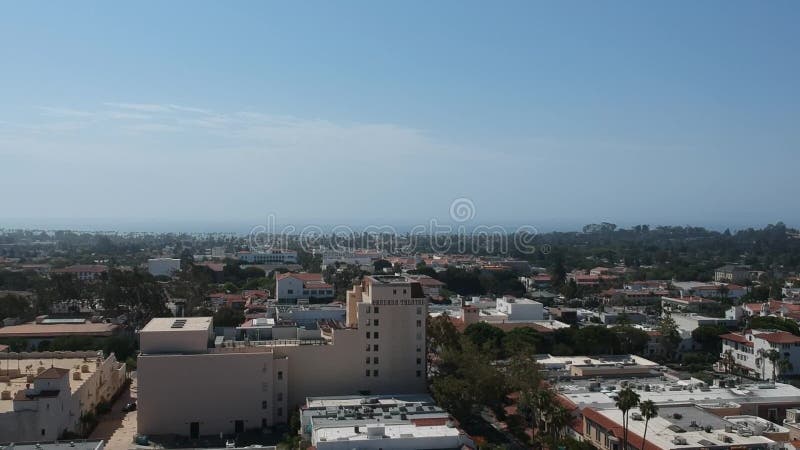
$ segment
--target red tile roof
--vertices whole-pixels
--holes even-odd
[[[623,434],[623,427],[618,423],[595,410],[590,407],[586,407],[581,411],[584,418],[588,419],[595,423],[601,427],[612,432],[615,437],[622,438]],[[643,438],[629,429],[628,432],[628,444],[633,447],[642,450],[652,449],[653,450],[658,450],[661,448],[649,441],[643,442]]]
[[[276,275],[276,281],[288,278],[293,278],[298,279],[305,282],[314,281],[322,281],[323,279],[322,274],[318,273],[296,273],[289,272],[285,273],[281,273]]]
[[[794,335],[788,332],[784,331],[776,331],[778,332],[756,334],[755,337],[763,339],[768,342],[778,344],[783,344],[800,343],[800,337]]]
[[[59,269],[54,270],[55,272],[62,273],[79,273],[83,272],[100,273],[105,272],[109,269],[103,265],[74,265]]]
[[[725,333],[727,334],[719,335],[720,339],[731,341],[743,344],[749,346],[753,346],[753,343],[748,340],[744,335],[737,333]]]

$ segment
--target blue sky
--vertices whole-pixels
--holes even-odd
[[[797,168],[800,132],[800,5],[796,2],[422,2],[151,2],[126,4],[94,2],[21,2],[4,4],[0,16],[0,175],[0,225],[76,224],[84,227],[191,223],[197,228],[256,222],[270,212],[287,221],[329,223],[413,223],[446,216],[454,198],[470,198],[480,223],[525,223],[543,227],[570,227],[587,222],[759,225],[780,220],[799,226]]]

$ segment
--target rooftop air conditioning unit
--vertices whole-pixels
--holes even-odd
[[[672,441],[674,444],[679,445],[687,445],[687,442],[685,438],[681,436],[675,436]]]

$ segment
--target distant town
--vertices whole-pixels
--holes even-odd
[[[28,443],[69,442],[81,448],[233,448],[250,446],[328,449],[435,449],[554,448],[615,450],[628,449],[773,449],[800,446],[800,287],[800,232],[779,223],[762,228],[719,232],[696,227],[639,226],[626,229],[603,223],[587,225],[582,231],[531,235],[527,247],[499,245],[500,241],[517,242],[518,236],[483,235],[468,246],[457,245],[462,236],[451,236],[454,252],[435,251],[435,236],[418,236],[409,247],[410,236],[356,235],[343,244],[336,236],[320,236],[311,244],[297,236],[273,236],[272,245],[254,246],[251,237],[228,234],[99,233],[37,230],[0,230],[0,441],[19,449]]]

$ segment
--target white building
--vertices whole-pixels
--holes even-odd
[[[544,311],[542,303],[526,298],[517,298],[509,296],[505,296],[497,299],[496,307],[497,311],[508,316],[508,320],[517,321],[531,321],[544,319]]]
[[[60,438],[64,432],[82,433],[81,417],[93,411],[100,402],[109,401],[121,388],[126,378],[126,368],[124,364],[118,363],[113,355],[104,358],[101,352],[32,352],[28,353],[0,353],[0,374],[7,380],[0,384],[0,441],[48,441]]]
[[[402,277],[367,277],[347,294],[346,323],[326,322],[320,325],[322,339],[304,340],[228,341],[213,335],[211,318],[155,318],[140,331],[140,353],[137,366],[139,391],[138,433],[151,435],[166,434],[188,435],[193,437],[265,428],[287,422],[291,411],[303,404],[308,396],[331,395],[349,395],[359,392],[368,392],[372,395],[421,393],[426,391],[425,324],[427,301],[419,284]]]
[[[257,252],[241,251],[236,253],[236,257],[243,263],[248,264],[298,264],[297,252],[292,250],[271,250],[269,251],[261,251]]]
[[[321,266],[323,270],[330,265],[338,263],[360,266],[368,266],[372,265],[374,261],[384,258],[384,253],[377,251],[339,251],[331,249],[323,249],[321,250],[314,250],[313,254],[321,256]]]
[[[322,274],[316,273],[284,273],[276,275],[276,299],[282,303],[292,303],[300,299],[320,298],[318,299],[333,298],[335,294],[333,286],[324,282]]]
[[[171,276],[174,272],[178,272],[181,268],[181,260],[174,258],[153,258],[148,260],[148,270],[151,275],[156,276]]]
[[[742,333],[730,333],[720,336],[723,345],[721,358],[724,358],[727,351],[731,353],[737,366],[744,369],[752,376],[759,378],[772,380],[783,375],[794,375],[800,373],[800,337],[784,331],[764,330],[747,330]],[[723,361],[717,362],[719,370],[724,370]]]
[[[310,397],[300,410],[301,430],[304,436],[317,450],[386,449],[471,449],[476,447],[468,435],[454,426],[449,414],[439,407],[426,395],[400,395],[396,396],[374,396]]]

